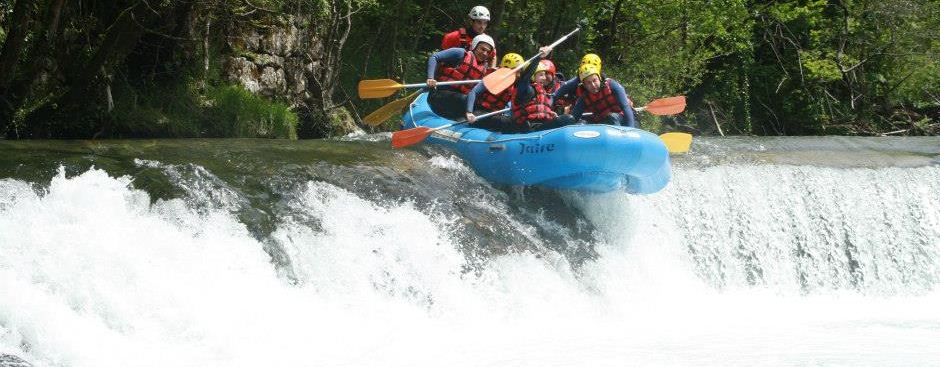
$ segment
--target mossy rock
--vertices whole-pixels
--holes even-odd
[[[332,136],[341,136],[353,133],[361,133],[364,131],[359,128],[350,112],[344,107],[339,107],[331,110],[327,115],[327,119],[329,126],[329,130]]]

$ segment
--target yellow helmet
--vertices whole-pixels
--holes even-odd
[[[590,76],[595,74],[600,75],[600,68],[594,65],[590,64],[582,64],[579,68],[578,73],[579,79],[582,81]]]
[[[508,53],[503,56],[500,65],[501,67],[510,68],[514,68],[518,66],[525,61],[523,57],[519,54],[515,53]]]
[[[581,61],[581,65],[589,64],[591,65],[595,65],[599,71],[602,67],[601,59],[598,55],[593,53],[589,53],[589,54],[584,55]]]

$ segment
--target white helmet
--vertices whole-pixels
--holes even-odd
[[[472,39],[470,51],[471,49],[471,51],[476,49],[477,45],[481,42],[489,44],[491,47],[495,48],[495,43],[493,39],[493,38],[488,35],[484,34],[481,34],[476,36]]]
[[[486,7],[482,6],[475,6],[470,10],[469,14],[469,18],[473,20],[483,20],[490,21],[490,12]]]

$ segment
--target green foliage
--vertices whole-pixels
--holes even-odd
[[[819,51],[808,51],[804,52],[800,52],[800,58],[807,77],[822,82],[833,82],[841,79],[842,75],[839,67],[831,57],[821,55]]]
[[[282,138],[297,139],[296,130],[298,119],[288,106],[282,103],[268,101],[252,93],[240,86],[223,86],[211,89],[207,94],[210,104],[203,125],[208,136],[229,137],[249,137]]]
[[[689,106],[683,115],[666,118],[642,115],[643,126],[652,129],[681,129],[704,134],[715,133],[719,124],[725,133],[773,135],[826,134],[938,133],[940,116],[940,2],[933,0],[781,0],[769,2],[742,0],[496,0],[482,3],[490,8],[493,19],[487,32],[495,37],[500,55],[512,51],[528,56],[579,24],[585,25],[580,33],[557,48],[552,57],[564,75],[573,76],[583,53],[597,52],[604,61],[604,73],[622,83],[639,106],[655,98],[680,94],[688,96]],[[231,27],[263,29],[291,24],[325,39],[322,55],[326,61],[333,43],[344,36],[344,12],[353,11],[337,88],[326,88],[335,102],[351,100],[355,113],[362,117],[392,99],[359,101],[352,93],[358,80],[389,77],[406,82],[424,81],[428,56],[439,49],[442,35],[467,24],[466,12],[479,1],[379,0],[235,0],[224,2],[152,2],[145,6],[131,6],[134,2],[96,2],[94,7],[66,1],[55,33],[50,31],[53,2],[34,2],[29,14],[14,15],[13,1],[0,2],[0,43],[7,37],[12,19],[34,16],[8,89],[0,91],[0,134],[42,137],[107,135],[131,137],[158,136],[217,136],[294,137],[298,117],[283,103],[270,102],[221,80],[219,55],[238,55],[258,59],[235,42],[225,42]],[[204,20],[211,20],[210,71],[204,72],[199,28]],[[115,108],[109,112],[104,92],[110,84]],[[383,128],[396,129],[400,121],[390,120]],[[315,83],[309,83],[312,97],[319,92]]]
[[[232,137],[255,138],[278,138],[297,139],[298,116],[285,104],[266,100],[238,86],[227,85],[211,87],[203,94],[191,83],[181,83],[167,86],[155,85],[141,93],[125,86],[122,92],[122,97],[115,100],[115,109],[109,116],[112,122],[113,135],[120,137]]]
[[[202,109],[192,90],[185,83],[174,83],[169,85],[161,85],[157,84],[138,90],[127,84],[118,84],[115,89],[115,107],[109,116],[112,126],[113,134],[118,137],[200,137],[200,118],[202,114]]]
[[[658,97],[682,94],[689,96],[689,108],[681,116],[666,118],[641,115],[644,127],[692,130],[698,133],[717,133],[716,119],[726,134],[872,134],[909,129],[913,133],[930,133],[933,125],[916,122],[940,118],[940,2],[929,0],[785,0],[770,2],[739,0],[692,1],[688,0],[606,0],[602,1],[510,0],[487,3],[495,19],[488,32],[496,38],[500,52],[515,51],[527,56],[569,30],[582,19],[587,25],[579,35],[555,49],[554,61],[565,75],[573,76],[580,56],[589,51],[601,54],[605,73],[623,84],[638,105]],[[351,88],[358,79],[388,77],[410,81],[423,80],[427,53],[437,49],[442,35],[464,24],[466,11],[477,2],[461,1],[437,4],[429,13],[421,0],[394,0],[365,11],[355,21],[366,26],[353,29],[354,46],[346,51],[355,61],[346,66],[344,81]],[[381,105],[381,101],[356,101],[364,114]],[[898,116],[914,116],[901,121]]]

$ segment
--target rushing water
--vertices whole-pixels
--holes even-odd
[[[691,154],[675,158],[674,181],[662,192],[644,197],[621,194],[590,195],[490,186],[447,151],[432,148],[392,151],[382,135],[346,141],[318,142],[242,141],[0,142],[0,354],[14,355],[40,366],[940,366],[940,138],[863,139],[859,138],[697,139]]]

